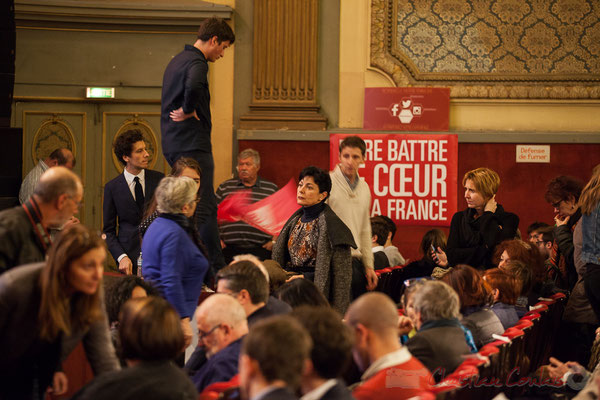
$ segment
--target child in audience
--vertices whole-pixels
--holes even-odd
[[[391,265],[384,251],[384,246],[388,236],[389,230],[387,224],[381,219],[377,217],[374,217],[370,219],[372,235],[372,249],[374,261],[374,266],[375,270],[378,270],[390,267]]]
[[[514,326],[519,320],[515,306],[516,302],[521,290],[520,284],[514,276],[509,274],[498,268],[485,271],[483,278],[490,286],[492,290],[494,302],[491,307],[492,311],[496,314],[502,323],[504,329]]]

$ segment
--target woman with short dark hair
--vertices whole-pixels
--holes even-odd
[[[350,247],[356,247],[351,231],[331,209],[325,202],[329,195],[332,185],[329,173],[313,166],[303,169],[299,176],[299,181],[297,191],[297,202],[302,208],[294,213],[285,224],[273,248],[273,259],[279,263],[285,269],[302,275],[306,278],[313,281],[319,290],[337,311],[344,313],[350,302],[350,287],[352,276],[351,256]]]
[[[109,399],[114,398],[133,399],[152,398],[169,400],[196,399],[198,394],[191,380],[171,361],[183,351],[184,338],[178,314],[168,302],[161,298],[154,296],[129,300],[122,308],[119,326],[119,333],[122,349],[122,355],[129,367],[121,371],[111,373],[95,379],[74,396],[73,399]]]
[[[551,255],[550,260],[549,278],[555,281],[556,285],[563,289],[572,291],[574,286],[578,279],[574,257],[574,252],[573,233],[581,217],[581,211],[578,205],[579,198],[583,188],[583,183],[578,179],[568,176],[558,176],[550,181],[544,196],[546,201],[551,204],[555,213],[554,243],[553,247],[554,251]]]

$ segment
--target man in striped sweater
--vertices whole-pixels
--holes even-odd
[[[230,263],[235,255],[242,254],[253,254],[262,260],[271,258],[271,251],[273,244],[272,236],[241,221],[222,223],[219,227],[221,242],[226,263]],[[260,168],[260,155],[256,150],[246,149],[239,154],[237,167],[238,177],[227,180],[220,184],[216,192],[217,205],[221,203],[226,197],[235,192],[246,189],[251,191],[250,200],[254,203],[269,196],[278,190],[277,185],[258,176],[258,172]]]

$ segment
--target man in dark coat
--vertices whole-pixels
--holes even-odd
[[[214,165],[211,142],[211,128],[210,95],[207,75],[208,71],[208,62],[214,62],[223,56],[224,52],[235,40],[235,35],[225,21],[210,17],[200,24],[197,41],[192,45],[186,45],[184,50],[171,60],[164,73],[161,103],[161,119],[162,147],[165,158],[170,165],[183,156],[190,157],[198,161],[202,170],[202,175],[197,223],[201,237],[208,250],[210,264],[218,270],[224,265],[223,256],[221,250],[216,217],[217,211],[213,182],[214,176]]]
[[[103,211],[103,232],[106,236],[106,241],[110,252],[122,273],[128,274],[137,273],[137,263],[141,246],[138,228],[142,218],[145,206],[152,198],[155,190],[164,175],[160,172],[146,169],[149,161],[149,157],[142,133],[138,130],[128,130],[117,137],[113,146],[116,157],[124,167],[123,173],[107,183],[104,188]]]
[[[33,194],[22,205],[0,212],[0,273],[19,265],[44,261],[46,253],[52,242],[50,230],[63,227],[77,213],[83,199],[83,188],[79,177],[65,167],[57,166],[49,169],[42,175],[34,190]]]

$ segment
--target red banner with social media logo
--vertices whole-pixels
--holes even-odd
[[[457,135],[417,134],[365,134],[359,135],[365,142],[367,147],[364,164],[359,168],[359,175],[369,185],[372,197],[371,216],[386,215],[401,225],[449,226],[453,215],[457,210],[457,190],[458,142]],[[333,170],[339,162],[339,143],[350,134],[331,134],[330,139],[330,169]]]
[[[366,88],[364,106],[364,129],[371,130],[416,131],[449,131],[449,110],[450,88],[410,87],[398,87],[396,88]]]

